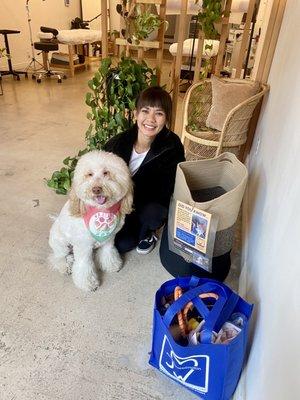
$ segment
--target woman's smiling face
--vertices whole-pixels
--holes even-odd
[[[139,134],[149,138],[153,138],[162,130],[166,123],[166,114],[161,108],[157,107],[148,106],[144,106],[139,110],[135,112],[135,117],[136,117]]]

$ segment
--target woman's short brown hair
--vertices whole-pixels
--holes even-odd
[[[166,119],[167,125],[171,125],[172,107],[172,101],[170,96],[168,92],[167,92],[159,86],[152,86],[142,91],[138,96],[136,100],[136,108],[138,112],[144,107],[150,106],[151,107],[158,107],[162,109],[166,115]]]

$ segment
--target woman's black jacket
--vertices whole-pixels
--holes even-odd
[[[157,135],[151,145],[150,149],[138,170],[132,178],[134,183],[134,206],[137,210],[144,205],[150,202],[156,202],[168,208],[170,199],[174,189],[176,170],[177,164],[185,160],[183,146],[179,138],[176,134],[165,127]],[[111,152],[121,157],[128,165],[131,157],[132,150],[137,138],[137,125],[134,125],[132,128],[125,132],[117,135],[108,141],[105,146],[104,150]]]

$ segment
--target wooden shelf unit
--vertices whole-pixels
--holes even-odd
[[[85,61],[82,63],[74,63],[74,59],[73,57],[75,53],[74,47],[77,45],[68,45],[68,52],[69,62],[64,64],[54,63],[50,63],[50,67],[60,70],[65,70],[69,72],[70,73],[70,77],[74,77],[75,73],[75,70],[79,68],[85,67],[93,62],[99,62],[100,58],[92,56],[93,57],[85,56]]]
[[[150,4],[161,5],[166,1],[162,0],[136,0],[136,3],[139,4]]]
[[[116,40],[116,44],[119,45],[133,47],[140,48],[138,47],[149,48],[158,49],[161,47],[161,43],[158,41],[140,41],[139,44],[137,44],[131,43],[133,44],[128,43],[126,39],[121,38],[117,38]]]
[[[128,11],[130,15],[133,11],[134,7],[138,4],[142,6],[142,7],[153,4],[154,5],[159,5],[159,17],[162,23],[158,30],[157,40],[153,41],[140,41],[139,44],[130,44],[126,39],[122,38],[116,38],[116,45],[121,47],[119,49],[119,54],[121,54],[123,49],[121,48],[125,48],[125,52],[126,56],[130,56],[130,49],[138,49],[138,62],[142,61],[144,57],[144,49],[153,49],[157,50],[156,59],[156,71],[158,80],[158,84],[160,83],[161,75],[164,41],[165,24],[166,8],[166,0],[132,0],[128,5]]]

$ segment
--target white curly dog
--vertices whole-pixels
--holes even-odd
[[[96,267],[94,263],[93,250],[96,249],[95,261],[103,271],[115,272],[120,270],[122,266],[122,260],[114,244],[115,235],[120,230],[124,223],[125,215],[132,211],[133,187],[129,170],[125,162],[119,157],[113,154],[102,151],[92,151],[82,156],[79,160],[75,169],[70,197],[52,226],[50,232],[49,244],[54,252],[48,257],[52,267],[62,273],[72,272],[73,281],[76,286],[87,291],[95,290],[100,284]]]

